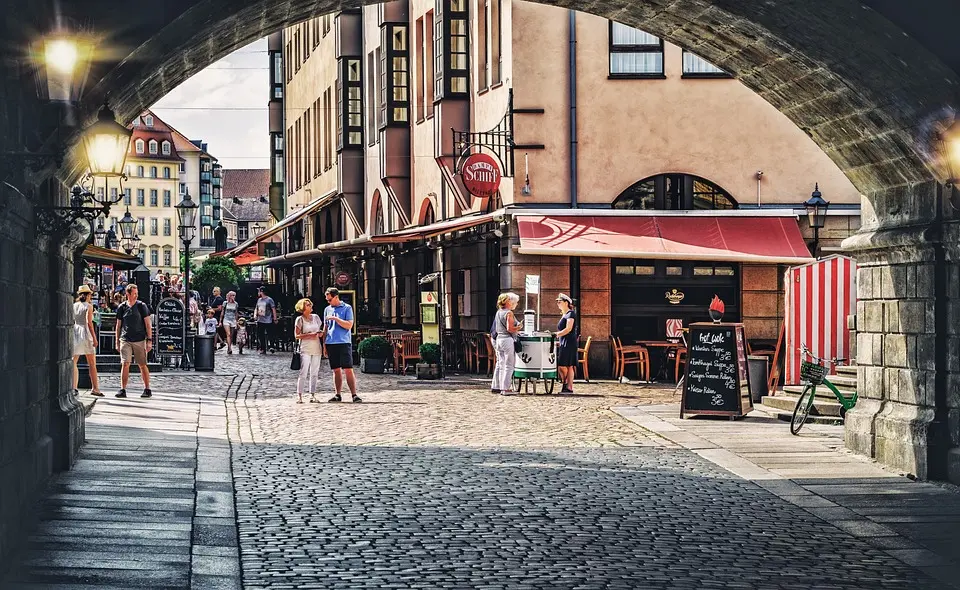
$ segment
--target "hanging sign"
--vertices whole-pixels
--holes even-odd
[[[461,175],[464,186],[471,194],[481,198],[489,198],[497,195],[502,176],[498,165],[494,158],[484,153],[474,153],[465,160],[461,169]]]
[[[351,282],[351,275],[347,272],[341,271],[336,274],[335,279],[336,284],[340,287],[348,286]]]
[[[540,275],[526,275],[525,280],[525,290],[527,294],[540,294]]]

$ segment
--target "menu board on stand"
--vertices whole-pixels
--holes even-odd
[[[159,356],[166,356],[179,357],[183,355],[185,342],[184,304],[179,300],[172,298],[164,298],[158,304],[156,310],[156,351]]]
[[[746,415],[753,407],[750,393],[743,323],[694,323],[689,326],[688,348],[680,415],[681,419],[688,414],[723,415],[732,419]]]

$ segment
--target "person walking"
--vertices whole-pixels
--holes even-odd
[[[268,339],[273,326],[276,322],[276,305],[273,299],[268,296],[264,287],[260,287],[258,290],[259,297],[256,304],[255,314],[257,325],[257,341],[260,354],[265,355],[267,351]]]
[[[558,340],[557,357],[557,366],[562,386],[560,394],[573,394],[573,385],[577,364],[578,344],[574,328],[576,316],[573,299],[568,295],[560,293],[555,301],[562,315],[558,323],[556,335]]]
[[[314,314],[312,301],[307,298],[299,299],[294,309],[299,313],[294,323],[294,337],[299,342],[301,359],[301,365],[297,385],[298,403],[303,403],[303,394],[306,389],[310,394],[310,403],[316,403],[320,401],[316,398],[318,380],[322,358],[322,346],[320,336],[323,330],[323,323],[318,315]]]
[[[227,354],[232,356],[233,337],[237,327],[237,321],[239,314],[239,305],[236,301],[236,291],[228,291],[226,300],[223,304],[223,309],[221,313],[221,324],[224,330],[227,349]]]
[[[116,346],[120,353],[122,362],[121,377],[121,388],[115,396],[119,398],[127,398],[126,389],[129,380],[130,366],[131,362],[135,362],[139,367],[144,386],[141,398],[148,398],[152,396],[150,385],[150,376],[147,364],[147,354],[152,348],[152,330],[149,307],[143,302],[138,300],[138,287],[132,283],[126,286],[126,300],[117,308],[116,339]]]
[[[342,402],[341,393],[344,376],[352,397],[352,402],[359,403],[363,401],[357,394],[356,379],[353,367],[352,330],[354,323],[353,307],[339,299],[339,289],[332,287],[325,290],[325,297],[328,303],[323,313],[324,327],[321,336],[325,344],[334,379],[335,395],[327,401],[332,402]]]
[[[515,363],[515,336],[522,324],[517,320],[513,312],[519,301],[519,295],[510,292],[500,294],[497,301],[498,309],[495,316],[496,337],[494,343],[494,347],[496,354],[496,363],[491,384],[491,390],[498,391],[502,395],[517,395],[512,389],[512,381]]]
[[[213,310],[215,318],[220,318],[222,315],[224,300],[222,296],[220,287],[214,287],[211,296],[208,300],[207,311]],[[215,343],[219,341],[219,348],[222,349],[225,345],[219,334],[219,330],[215,330],[214,334],[215,338]]]
[[[87,285],[81,285],[73,307],[74,315],[73,338],[73,392],[78,394],[79,369],[78,362],[81,355],[87,359],[92,388],[91,395],[101,398],[104,394],[100,391],[96,360],[96,350],[98,346],[97,333],[94,326],[93,317],[94,311],[93,306],[89,301],[93,290]]]

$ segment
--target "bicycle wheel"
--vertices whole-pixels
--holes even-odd
[[[797,435],[805,422],[812,408],[815,395],[815,385],[808,383],[799,397],[792,416],[790,427],[791,434]]]

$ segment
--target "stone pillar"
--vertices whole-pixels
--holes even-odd
[[[958,381],[957,338],[960,322],[960,299],[957,292],[957,263],[960,259],[954,251],[951,261],[945,259],[940,229],[936,219],[897,226],[879,214],[873,222],[886,221],[890,226],[864,230],[844,242],[844,246],[858,261],[857,351],[859,400],[856,407],[845,416],[845,444],[854,451],[876,458],[879,462],[920,478],[947,478],[946,463],[950,448],[958,445]],[[898,211],[882,196],[868,208],[865,201],[865,225],[872,213]],[[929,185],[930,191],[916,195],[917,202],[935,200],[934,187]],[[957,232],[956,221],[945,223],[948,232]],[[953,395],[943,395],[951,387]]]

